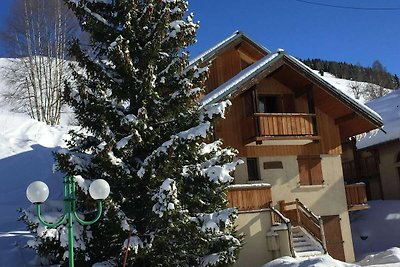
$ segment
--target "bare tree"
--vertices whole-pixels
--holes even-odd
[[[12,11],[7,21],[7,31],[1,34],[1,38],[6,47],[10,56],[9,62],[5,67],[5,78],[11,88],[4,95],[4,99],[10,102],[15,110],[28,113],[31,117],[52,125],[59,123],[62,103],[62,96],[64,81],[67,77],[67,42],[78,33],[79,26],[74,16],[64,4],[62,0],[17,0],[13,2]]]
[[[366,84],[364,90],[365,99],[368,100],[372,100],[383,96],[390,92],[390,90],[380,85],[374,84]]]
[[[357,81],[351,81],[349,85],[351,91],[356,99],[360,99],[363,95],[363,91],[364,87],[362,83]]]

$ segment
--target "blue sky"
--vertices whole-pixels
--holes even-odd
[[[359,63],[364,66],[370,66],[375,59],[379,59],[389,72],[400,74],[400,1],[396,0],[308,0],[313,2],[327,4],[368,8],[373,7],[395,7],[399,9],[388,11],[345,9],[312,5],[294,0],[189,0],[189,8],[195,15],[195,20],[200,20],[200,28],[198,32],[198,43],[191,49],[192,57],[238,30],[243,31],[255,40],[271,50],[282,48],[292,55],[302,58],[319,58],[328,60],[343,61],[355,64]]]
[[[195,20],[199,20],[201,24],[198,34],[198,43],[190,49],[193,57],[231,34],[236,30],[243,31],[255,40],[271,50],[283,48],[289,53],[300,58],[318,58],[330,60],[343,61],[355,64],[359,63],[364,66],[370,66],[374,60],[379,59],[389,72],[400,74],[400,0],[305,0],[310,2],[334,5],[367,8],[375,7],[386,8],[397,8],[397,10],[367,10],[345,9],[313,5],[297,0],[189,0],[189,10],[195,13]],[[9,11],[9,6],[12,0],[0,0],[0,29],[5,26],[3,22]],[[0,56],[4,56],[1,50]]]

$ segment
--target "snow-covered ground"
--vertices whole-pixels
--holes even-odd
[[[393,247],[400,247],[400,233],[399,229],[400,225],[400,200],[369,201],[370,209],[353,212],[350,215],[353,242],[355,249],[356,259],[359,260],[370,254],[375,254]]]
[[[362,103],[363,103],[367,102],[363,95],[359,95],[358,97],[355,96],[354,91],[353,89],[352,91],[352,87],[357,84],[360,87],[364,87],[370,84],[366,82],[358,82],[345,79],[338,78],[331,74],[326,72],[322,75],[317,71],[313,70],[315,74],[319,75],[322,78],[334,86],[338,89],[344,92],[358,101]]]
[[[33,120],[23,115],[10,113],[0,109],[0,181],[1,185],[0,190],[0,267],[26,266],[27,262],[33,258],[33,252],[23,248],[30,235],[25,230],[25,225],[16,219],[20,216],[16,209],[23,208],[27,208],[30,204],[25,196],[25,191],[30,182],[37,180],[41,180],[46,182],[50,189],[50,198],[56,198],[60,196],[62,185],[61,174],[56,174],[52,172],[53,160],[52,152],[58,150],[59,146],[64,146],[63,139],[68,127],[50,127],[45,124]]]
[[[0,180],[1,184],[0,191],[0,267],[12,267],[31,266],[30,262],[34,257],[34,252],[23,247],[31,236],[25,229],[25,225],[17,220],[19,216],[17,209],[30,207],[29,203],[25,196],[25,190],[32,181],[41,180],[47,183],[50,189],[50,199],[56,199],[61,196],[62,184],[62,174],[53,172],[53,152],[66,145],[64,140],[67,136],[69,126],[59,126],[51,127],[31,119],[25,115],[10,112],[8,107],[3,104],[0,108]],[[353,237],[358,259],[368,254],[385,250],[393,246],[400,246],[400,231],[396,232],[400,224],[400,201],[388,201],[386,202],[371,202],[371,209],[356,213],[352,217]],[[351,266],[334,260],[328,256],[302,262],[291,258],[282,258],[266,266]],[[383,264],[387,262],[400,262],[399,249],[393,249],[362,262],[366,264]],[[338,87],[344,87],[351,82],[330,77],[332,84]],[[0,78],[0,92],[7,86]],[[359,235],[368,235],[367,239],[362,241]],[[327,78],[328,74],[323,75]]]
[[[400,200],[393,200],[391,201],[369,201],[370,209],[353,212],[350,215],[353,242],[355,250],[356,258],[357,262],[353,264],[349,264],[338,261],[327,255],[311,259],[300,260],[289,257],[280,258],[265,265],[262,267],[276,267],[280,266],[291,267],[304,267],[309,266],[324,267],[328,266],[347,267],[354,266],[395,267],[400,267],[400,237],[400,231],[398,230],[400,226]]]
[[[45,181],[48,185],[50,189],[50,198],[55,199],[61,195],[62,187],[62,175],[58,173],[53,173],[53,158],[52,153],[65,145],[64,140],[68,130],[68,126],[59,126],[51,127],[43,123],[30,119],[27,115],[10,112],[10,107],[1,102],[0,109],[0,267],[12,267],[29,266],[28,264],[34,257],[33,251],[23,248],[30,237],[30,233],[26,231],[25,224],[17,220],[19,216],[18,209],[30,207],[30,203],[25,196],[25,191],[27,187],[32,181],[39,180]],[[4,80],[0,78],[0,94],[6,86]],[[6,64],[5,59],[0,59],[0,71],[2,65]]]

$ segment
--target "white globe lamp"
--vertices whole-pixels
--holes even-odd
[[[108,197],[108,196],[110,192],[110,187],[108,183],[108,182],[103,179],[97,179],[90,184],[89,191],[91,197],[96,200],[103,200]]]
[[[47,185],[44,182],[40,181],[37,181],[33,182],[28,186],[26,191],[26,195],[28,199],[31,203],[42,203],[46,201],[49,195],[49,189]]]

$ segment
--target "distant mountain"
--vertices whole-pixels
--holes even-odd
[[[395,73],[394,75],[388,72],[385,68],[378,60],[374,61],[371,67],[364,67],[358,64],[357,65],[341,62],[330,61],[319,59],[306,59],[301,61],[311,68],[318,71],[322,76],[326,71],[332,74],[338,78],[345,79],[353,81],[366,82],[378,85],[384,88],[392,89],[396,89],[400,87],[399,77]]]

